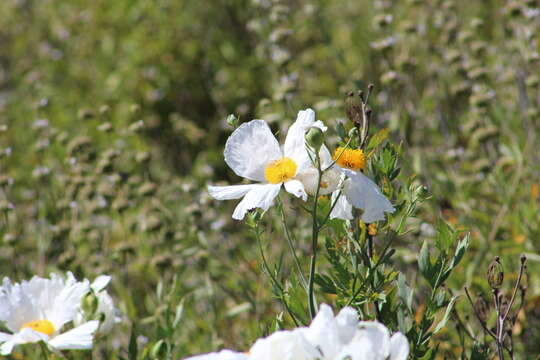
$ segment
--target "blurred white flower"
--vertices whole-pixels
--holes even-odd
[[[113,326],[121,320],[118,315],[119,311],[115,308],[113,300],[105,289],[111,281],[111,277],[107,275],[102,275],[97,277],[90,286],[92,292],[87,295],[94,297],[96,304],[95,309],[89,309],[93,313],[89,313],[82,306],[78,311],[74,320],[74,324],[77,326],[85,322],[85,320],[96,316],[100,321],[100,324],[96,336],[102,336],[107,334],[112,330]]]
[[[239,353],[228,350],[192,357],[187,360],[343,360],[347,359],[356,360],[406,360],[409,352],[409,345],[405,336],[398,332],[391,336],[387,328],[378,322],[359,322],[357,313],[354,309],[347,307],[342,309],[336,317],[328,305],[322,304],[318,313],[309,327],[302,327],[289,331],[278,331],[267,337],[257,340],[248,353]]]
[[[228,350],[222,350],[222,351],[195,356],[185,360],[245,360],[249,359],[248,355],[244,353],[240,353]]]
[[[307,196],[304,186],[296,177],[306,168],[310,166],[310,161],[305,148],[304,131],[300,125],[306,122],[314,122],[314,112],[310,109],[298,112],[298,118],[289,130],[282,149],[265,121],[261,120],[253,120],[239,126],[231,135],[227,141],[224,153],[226,163],[237,175],[260,183],[256,184],[225,186],[209,186],[208,189],[211,196],[219,200],[226,200],[243,198],[234,211],[232,217],[240,221],[250,209],[260,208],[266,211],[272,205],[283,184],[286,191],[306,201]]]
[[[89,284],[88,280],[77,282],[72,273],[68,273],[66,279],[56,274],[51,274],[50,279],[35,276],[31,280],[13,284],[8,278],[4,278],[0,291],[0,320],[12,333],[0,333],[0,354],[9,355],[15,345],[44,341],[51,350],[80,349],[91,349],[94,335],[99,325],[99,321],[89,321],[64,332],[61,331],[64,326],[73,321],[80,307],[82,298],[89,290]]]

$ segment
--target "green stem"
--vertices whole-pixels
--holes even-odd
[[[48,360],[49,358],[48,350],[44,342],[42,341],[39,342],[42,354],[42,358],[45,360]]]
[[[307,281],[303,273],[298,257],[297,257],[293,242],[292,243],[291,233],[288,227],[286,220],[285,213],[283,208],[283,204],[280,197],[278,195],[278,207],[280,211],[281,217],[282,222],[286,236],[287,242],[289,246],[294,262],[297,268],[297,270],[300,275],[301,280],[304,287],[304,289],[307,285]]]
[[[299,323],[295,315],[288,305],[285,299],[284,292],[283,288],[276,278],[273,275],[267,262],[262,246],[262,242],[260,236],[259,228],[259,224],[257,222],[254,229],[255,234],[258,244],[263,266],[264,271],[267,273],[270,278],[272,283],[279,292],[279,297],[285,308],[291,317],[296,326],[299,326]]]
[[[314,293],[314,281],[316,264],[317,256],[317,251],[319,230],[320,230],[317,219],[317,214],[318,200],[320,189],[320,184],[323,172],[322,173],[321,166],[320,157],[318,152],[315,152],[316,164],[318,172],[318,176],[317,187],[314,199],[312,211],[312,253],[310,267],[308,293],[309,312],[312,319],[315,317],[317,309],[316,308],[316,303]]]

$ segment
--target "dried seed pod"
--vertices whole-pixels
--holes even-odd
[[[488,267],[487,275],[488,283],[492,289],[498,289],[502,285],[504,278],[504,272],[503,267],[498,256],[497,255]]]

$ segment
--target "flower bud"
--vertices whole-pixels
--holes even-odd
[[[306,141],[308,145],[318,152],[320,149],[324,141],[324,135],[321,129],[317,127],[311,127],[308,131],[305,136]]]
[[[226,119],[228,125],[234,128],[236,128],[238,125],[239,119],[233,114],[229,114]]]
[[[83,310],[86,315],[91,316],[96,312],[99,304],[98,298],[93,293],[89,293],[83,298],[82,307]]]
[[[504,271],[502,265],[498,256],[496,256],[489,266],[487,274],[489,286],[493,289],[498,289],[502,284],[504,277]]]

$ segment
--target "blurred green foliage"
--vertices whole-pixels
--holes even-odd
[[[183,0],[128,0],[104,1],[2,0],[0,8],[0,274],[18,279],[54,271],[73,270],[77,276],[92,278],[104,272],[113,275],[111,291],[124,315],[124,321],[93,351],[96,359],[125,358],[133,351],[150,356],[155,343],[166,342],[153,352],[181,357],[226,346],[241,349],[272,328],[275,314],[283,311],[261,269],[257,244],[248,228],[229,219],[234,204],[211,201],[205,184],[238,181],[222,160],[223,145],[232,128],[226,122],[227,115],[234,112],[243,122],[257,117],[269,121],[276,132],[283,132],[301,108],[314,107],[320,119],[333,126],[345,120],[343,101],[346,91],[376,84],[372,104],[376,128],[388,130],[390,139],[400,144],[401,184],[425,185],[433,196],[410,213],[392,261],[406,276],[416,308],[424,306],[430,289],[416,278],[421,243],[436,245],[436,225],[440,217],[460,231],[471,231],[470,248],[446,286],[453,297],[462,293],[463,285],[490,297],[485,272],[494,255],[500,256],[508,279],[516,279],[520,252],[529,256],[528,298],[513,329],[517,352],[523,359],[540,352],[540,280],[538,276],[540,253],[540,120],[540,19],[537,1],[434,1],[247,0],[202,2]],[[448,321],[455,325],[437,334],[440,354],[451,359],[471,355],[472,339],[459,339],[455,327],[484,338],[468,304],[460,296]],[[268,228],[273,231],[267,250],[273,262],[280,261],[286,249],[277,212],[266,215]],[[302,229],[307,220],[300,216],[289,219],[294,229]],[[308,242],[297,246],[307,259]],[[475,345],[475,355],[484,349]]]

